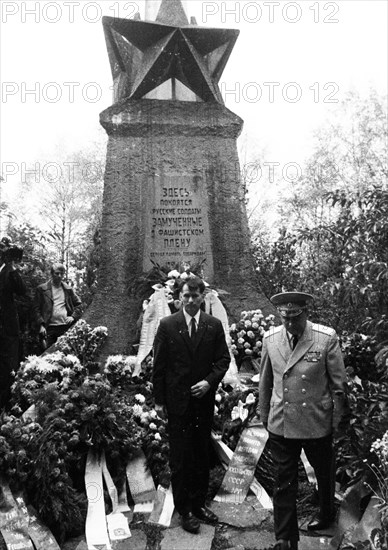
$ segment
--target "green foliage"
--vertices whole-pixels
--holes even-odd
[[[364,332],[373,336],[380,342],[385,341],[388,325],[388,250],[386,245],[388,238],[387,138],[388,134],[387,125],[386,100],[372,91],[367,99],[363,99],[354,93],[349,93],[330,121],[316,133],[313,153],[304,166],[300,180],[282,189],[277,206],[277,238],[273,241],[255,242],[255,255],[262,286],[268,296],[280,291],[298,289],[313,293],[316,298],[313,320],[332,325],[337,331]]]
[[[375,440],[382,438],[388,427],[388,381],[373,382],[366,380],[360,381],[351,377],[348,385],[349,389],[348,396],[350,411],[349,421],[347,431],[336,441],[337,451],[337,471],[339,479],[344,483],[353,483],[357,480],[369,475],[368,466],[373,460],[370,450]]]
[[[376,338],[356,333],[349,335],[346,333],[342,333],[341,338],[341,345],[345,366],[350,377],[358,376],[362,380],[367,380],[377,382],[388,379],[388,370],[383,362],[384,354],[380,353],[381,360],[376,361],[376,357],[379,347]]]

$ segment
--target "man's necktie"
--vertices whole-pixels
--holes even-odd
[[[194,317],[192,317],[191,322],[190,335],[191,339],[194,343],[195,340],[196,334],[196,321]]]
[[[292,349],[294,350],[298,342],[298,338],[297,336],[293,336],[292,339]]]

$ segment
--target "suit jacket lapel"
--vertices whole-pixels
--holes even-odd
[[[312,323],[309,321],[307,321],[305,330],[301,338],[292,353],[288,363],[287,368],[290,368],[296,364],[304,355],[312,345],[314,342],[312,331]]]
[[[53,302],[53,297],[52,284],[51,280],[47,283],[46,288],[45,290],[44,288],[44,292]]]

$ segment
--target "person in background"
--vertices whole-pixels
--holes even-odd
[[[229,367],[230,357],[222,324],[219,320],[200,309],[204,298],[205,283],[197,277],[191,277],[184,280],[180,290],[181,310],[162,319],[158,328],[154,343],[153,390],[157,415],[163,418],[167,415],[170,449],[170,463],[172,478],[172,488],[175,507],[181,516],[183,529],[192,533],[197,533],[200,527],[199,520],[209,523],[216,523],[219,519],[205,504],[209,479],[209,451],[216,390]]]
[[[23,250],[12,244],[10,237],[3,237],[0,242],[0,410],[8,405],[12,380],[12,371],[16,372],[19,367],[19,323],[17,309],[14,299],[15,294],[21,296],[26,293],[26,286],[15,264],[22,259]]]
[[[334,492],[335,484],[332,440],[345,409],[346,399],[346,374],[337,336],[333,329],[308,321],[308,304],[314,299],[311,295],[300,292],[283,292],[272,297],[271,301],[278,309],[283,326],[272,328],[264,335],[259,386],[259,411],[261,420],[269,434],[269,441],[275,469],[275,484],[273,496],[275,535],[277,541],[273,550],[297,550],[299,537],[296,505],[298,478],[298,461],[303,448],[316,474],[320,509],[318,520],[309,524],[308,529],[314,531],[325,529],[334,521]]]
[[[33,315],[41,340],[46,341],[46,347],[52,346],[60,336],[61,336],[82,316],[82,302],[71,287],[63,281],[65,273],[65,268],[62,264],[58,263],[51,266],[51,279],[47,282],[38,286],[35,295],[33,305]]]

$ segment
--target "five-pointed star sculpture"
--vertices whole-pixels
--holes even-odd
[[[189,24],[179,0],[163,0],[155,22],[104,17],[103,23],[114,82],[116,99],[132,98],[139,99],[169,79],[177,79],[204,101],[216,101],[223,103],[218,83],[240,31],[225,29],[203,28]]]

